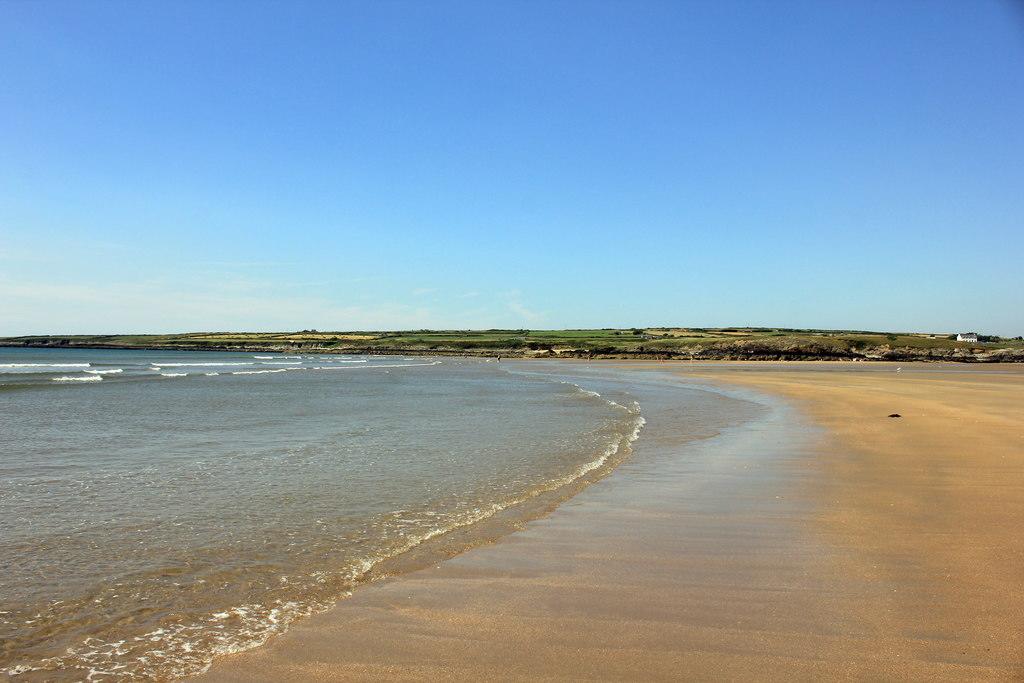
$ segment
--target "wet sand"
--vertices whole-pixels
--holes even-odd
[[[625,366],[649,422],[631,457],[608,476],[525,529],[428,569],[376,583],[256,650],[219,659],[203,679],[218,681],[344,680],[349,679],[436,680],[838,679],[1020,680],[1024,675],[1024,533],[1024,372],[1015,367],[917,366],[802,364],[646,364]],[[673,407],[671,383],[719,387],[756,403],[745,425],[697,436],[678,427],[690,418]]]

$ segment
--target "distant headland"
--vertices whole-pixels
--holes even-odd
[[[0,337],[0,347],[27,347],[153,349],[220,351],[258,351],[316,353],[494,356],[525,358],[650,359],[680,360],[796,360],[1007,362],[1024,362],[1024,340],[966,333],[887,333],[883,332],[749,327],[699,328],[654,327],[650,328],[541,330],[511,329],[463,330],[370,331],[339,332],[308,330],[293,332],[204,332],[156,335],[57,335]]]

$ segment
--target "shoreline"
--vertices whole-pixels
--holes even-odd
[[[1023,606],[1021,544],[1014,536],[1015,522],[1024,521],[1021,488],[997,485],[999,477],[1020,476],[1020,459],[995,474],[987,468],[1021,453],[1018,433],[1024,373],[934,372],[903,372],[900,393],[882,388],[896,373],[856,372],[847,364],[821,364],[821,372],[728,364],[728,369],[686,364],[595,364],[643,383],[653,374],[674,374],[693,387],[708,382],[727,391],[758,392],[776,421],[769,430],[763,422],[687,444],[685,458],[665,426],[674,418],[670,405],[656,406],[633,456],[597,483],[519,531],[430,568],[368,586],[324,614],[312,617],[257,650],[218,659],[201,680],[295,680],[471,678],[669,678],[681,672],[703,678],[758,677],[1014,678],[1024,673],[1019,627],[1010,616]],[[914,438],[935,431],[932,448],[948,436],[929,416],[929,409],[947,421],[957,405],[933,405],[936,382],[953,385],[962,401],[959,439],[980,439],[988,454],[956,474],[968,481],[950,488],[951,470],[938,480],[933,470],[953,465],[914,445]],[[880,404],[899,399],[909,420],[870,421],[841,414],[853,403],[873,417]],[[965,422],[1002,401],[1011,402],[972,430]],[[895,445],[911,464],[880,472]],[[921,504],[937,494],[947,509],[927,511]],[[989,524],[957,525],[954,512]],[[907,429],[895,441],[884,431],[894,424]]]
[[[532,350],[528,348],[495,347],[463,348],[440,346],[430,348],[374,346],[340,346],[263,344],[221,345],[158,344],[78,343],[22,342],[0,340],[0,348],[164,351],[306,354],[315,355],[337,354],[344,355],[449,357],[454,358],[504,358],[514,360],[680,362],[788,362],[795,363],[818,362],[867,363],[887,362],[981,364],[1024,364],[1024,350],[1007,348],[973,349],[918,349],[906,347],[880,347],[855,351],[844,351],[808,348],[778,349],[753,347],[749,349],[707,347],[691,351],[673,350],[637,350],[615,349],[609,350],[565,349]]]
[[[321,611],[330,604],[383,577],[403,574],[440,562],[474,547],[487,544],[523,526],[526,522],[548,513],[559,504],[606,475],[631,452],[630,447],[643,427],[644,419],[636,406],[616,402],[578,385],[567,388],[572,400],[606,403],[616,416],[614,420],[604,419],[603,434],[616,437],[612,441],[593,445],[595,449],[578,451],[587,457],[576,469],[566,470],[554,478],[545,479],[521,495],[506,496],[490,505],[481,505],[469,516],[447,526],[437,525],[423,535],[404,537],[409,543],[392,551],[363,560],[358,574],[351,575],[351,584],[319,601],[279,601],[264,603],[272,616],[259,624],[261,631],[252,631],[249,642],[223,641],[217,645],[221,651],[247,651],[287,626],[294,619]],[[204,661],[187,657],[191,652],[205,659],[206,651],[187,644],[181,651],[186,657],[175,665],[173,656],[167,658],[176,668],[155,675],[161,679],[197,671]],[[70,674],[69,667],[48,669],[19,661],[7,671],[23,680],[48,680],[47,674]],[[167,654],[175,651],[169,644],[161,643],[157,652]],[[103,671],[111,667],[96,665],[92,670]],[[495,375],[506,376],[503,367]],[[123,662],[118,662],[115,670],[124,668]],[[133,640],[149,640],[144,636]],[[202,610],[204,603],[195,603]],[[51,665],[55,657],[47,660]]]
[[[549,518],[587,494],[590,489],[601,484],[623,467],[631,465],[634,457],[628,454],[552,493],[557,496],[549,500],[539,499],[540,506],[528,503],[528,509],[508,510],[514,517],[512,521],[502,519],[502,513],[465,529],[456,529],[450,542],[438,538],[439,543],[459,549],[452,552],[432,552],[433,561],[426,565],[414,552],[375,575],[374,579],[341,599],[328,611],[315,614],[263,645],[240,653],[217,657],[209,672],[183,680],[219,680],[226,675],[222,668],[236,661],[250,661],[249,657],[261,657],[265,649],[287,639],[300,638],[325,620],[333,620],[335,614],[344,619],[347,608],[382,588],[398,585],[425,572],[429,573],[440,567],[449,567],[463,558],[503,547],[539,523],[544,525]],[[718,413],[710,413],[695,430],[691,424],[687,429],[669,435],[675,444],[699,443],[756,420],[758,405],[736,394],[744,394],[742,390],[723,390],[688,387],[683,390],[713,396],[715,406],[731,412],[728,420]],[[585,367],[580,361],[559,365],[560,372],[547,379],[571,378],[571,383],[579,382],[589,387],[605,383],[601,388],[603,396],[609,385],[622,385],[622,378],[609,378],[601,373],[591,376],[573,373]],[[536,372],[534,364],[519,363],[515,369],[529,375],[548,375]],[[458,539],[465,534],[474,537],[476,542],[467,544]],[[241,681],[250,678],[256,672],[247,671],[238,674]],[[640,440],[632,443],[634,447],[648,437],[646,427]],[[273,680],[282,672],[276,672],[265,680]],[[503,528],[501,532],[494,532],[495,523]]]

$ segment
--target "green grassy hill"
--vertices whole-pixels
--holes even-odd
[[[801,360],[839,359],[874,360],[1024,361],[1024,340],[989,338],[977,343],[955,342],[955,335],[918,333],[765,328],[637,328],[629,329],[541,330],[446,330],[329,332],[312,330],[276,333],[204,332],[165,335],[33,336],[0,338],[0,346],[143,348],[295,352],[395,353],[450,355],[498,355],[522,357]]]

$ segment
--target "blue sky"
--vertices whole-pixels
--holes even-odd
[[[1024,333],[1024,9],[1012,2],[522,2],[499,3],[0,2],[0,334],[216,330],[771,325],[807,327]]]

